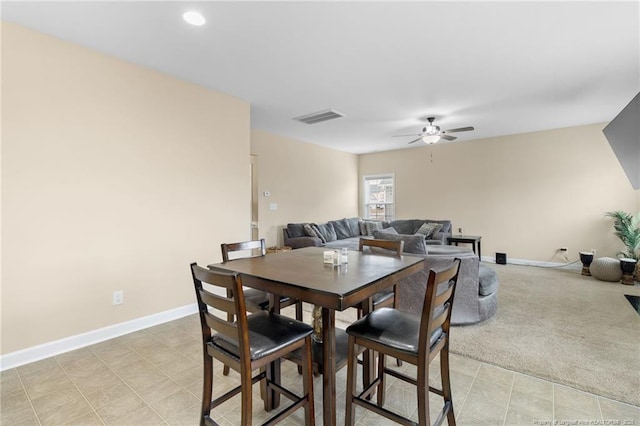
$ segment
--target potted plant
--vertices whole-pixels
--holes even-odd
[[[640,256],[640,213],[636,214],[635,216],[623,211],[612,211],[605,214],[606,217],[610,217],[614,219],[614,234],[622,241],[626,248],[626,251],[617,252],[618,257],[628,258],[632,259],[639,260]],[[636,279],[640,278],[640,261],[636,265],[635,275]]]

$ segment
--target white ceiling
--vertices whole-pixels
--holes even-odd
[[[396,134],[418,133],[425,124],[417,119],[431,114],[443,129],[475,125],[474,132],[458,133],[456,142],[502,135],[610,121],[640,90],[640,2],[576,2],[391,2],[144,2],[2,2],[2,18],[55,36],[249,101],[253,128],[349,152],[358,153],[414,147],[406,143],[414,138],[391,137]],[[313,125],[302,124],[291,118],[332,108],[346,117]],[[190,9],[200,10],[208,21],[202,28],[186,25],[180,15]]]

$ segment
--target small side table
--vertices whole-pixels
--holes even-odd
[[[463,243],[472,244],[473,252],[477,254],[481,261],[481,236],[461,235],[453,235],[447,238],[449,244],[454,243],[457,247],[459,243]],[[476,243],[477,245],[477,253],[476,250]]]

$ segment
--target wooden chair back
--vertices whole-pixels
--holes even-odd
[[[398,256],[402,255],[404,245],[404,241],[399,241],[379,239],[372,239],[360,238],[359,243],[359,251],[364,251],[365,247],[382,249],[387,250],[393,252]]]
[[[428,280],[421,319],[419,339],[419,348],[430,348],[431,351],[431,355],[429,359],[440,351],[448,342],[451,314],[460,263],[460,259],[455,259],[453,266],[441,271],[430,270]],[[432,333],[442,327],[443,337],[431,349],[429,343]],[[433,316],[437,311],[437,316]]]
[[[213,332],[218,333],[233,341],[237,341],[240,352],[240,359],[250,363],[249,346],[249,338],[247,320],[247,314],[241,278],[238,274],[211,270],[200,267],[196,263],[192,263],[191,268],[201,325],[204,347],[211,341]],[[227,296],[221,296],[204,288],[203,283],[222,289]],[[221,316],[215,315],[215,310],[228,314]],[[214,309],[212,313],[209,308]],[[221,318],[226,316],[226,320]]]
[[[259,239],[261,240],[256,240],[233,243],[222,243],[221,247],[223,262],[227,262],[234,259],[241,258],[256,257],[265,256],[267,252],[265,239]],[[230,258],[230,253],[245,252],[240,255]]]

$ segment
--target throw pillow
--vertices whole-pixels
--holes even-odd
[[[365,221],[359,221],[358,224],[360,235],[365,236],[367,235],[367,233]]]
[[[403,253],[422,254],[427,254],[427,251],[423,235],[392,234],[394,233],[386,232],[386,233],[381,230],[375,230],[373,236],[377,239],[383,239],[397,241],[404,241]]]
[[[320,238],[322,240],[316,227],[312,224],[305,224],[303,227],[305,235],[312,237]]]
[[[424,223],[416,232],[414,235],[420,235],[418,234],[424,235],[424,239],[429,239],[437,232],[442,228],[442,224],[436,223]]]
[[[383,226],[381,222],[367,221],[365,221],[366,231],[366,235],[370,236],[373,235],[373,231],[376,230],[382,230]]]

